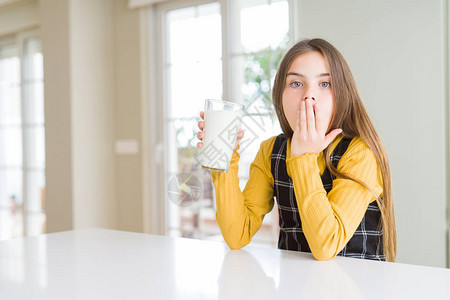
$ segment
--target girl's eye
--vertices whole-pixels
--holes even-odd
[[[290,86],[296,88],[296,87],[300,87],[304,85],[300,82],[296,81],[295,81],[291,83]]]
[[[331,86],[331,83],[327,82],[322,82],[320,85],[321,87],[326,88]]]

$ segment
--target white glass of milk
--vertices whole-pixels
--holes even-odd
[[[238,131],[241,126],[244,109],[244,105],[230,102],[212,99],[206,99],[204,113],[204,126],[203,130],[204,134],[203,142],[203,146],[200,151],[199,156],[202,168],[213,171],[226,173],[229,167],[233,150],[235,149]]]

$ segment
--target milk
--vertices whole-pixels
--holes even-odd
[[[205,125],[203,131],[204,131],[203,146],[200,153],[200,159],[202,167],[203,168],[221,172],[227,172],[229,167],[232,154],[235,147],[238,131],[241,125],[241,119],[243,115],[243,111],[210,110],[212,111],[204,111],[204,117]]]

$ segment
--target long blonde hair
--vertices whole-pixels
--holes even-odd
[[[335,176],[355,181],[367,188],[373,193],[381,212],[381,224],[383,231],[383,250],[387,261],[395,261],[396,253],[396,233],[391,183],[391,176],[389,164],[385,149],[364,107],[357,90],[353,76],[343,56],[334,46],[322,39],[305,39],[294,45],[286,54],[280,64],[275,78],[272,96],[275,109],[282,129],[287,138],[292,138],[293,131],[289,124],[283,111],[282,98],[288,70],[295,58],[304,53],[315,51],[322,54],[330,67],[330,74],[332,82],[332,90],[334,98],[334,113],[327,132],[340,127],[343,131],[342,134],[347,137],[361,137],[373,152],[380,167],[383,181],[383,190],[382,197],[378,198],[367,184],[346,174],[340,173],[332,164],[330,160],[330,145],[324,151],[327,169]]]

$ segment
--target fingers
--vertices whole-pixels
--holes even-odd
[[[316,131],[316,125],[313,107],[312,101],[309,99],[307,99],[305,100],[306,104],[306,119],[307,127],[308,131]]]
[[[199,140],[203,140],[204,136],[204,132],[202,131],[201,131],[197,133],[197,137]],[[203,145],[203,143],[202,142],[198,142],[197,144],[197,148],[200,149],[202,149]]]
[[[306,105],[305,101],[302,100],[300,104],[300,108],[299,115],[298,119],[299,119],[299,125],[298,131],[305,130],[306,132],[307,128],[307,124],[306,109]]]
[[[203,130],[204,126],[204,121],[200,121],[198,123],[198,128],[201,130]],[[200,118],[201,116],[202,120],[204,120],[204,113],[202,110],[200,113]]]
[[[203,140],[204,136],[204,131],[203,133],[204,125],[204,121],[200,121],[198,123],[198,127],[201,131],[197,133],[197,136],[199,140]],[[202,149],[203,145],[202,141],[197,143],[197,148],[200,149]],[[200,117],[204,120],[204,112],[202,111],[200,111]]]
[[[244,135],[244,131],[241,129],[238,130],[237,140],[239,140],[240,141]]]
[[[240,130],[239,128],[238,133],[235,145],[235,149],[236,149],[244,135],[244,132],[241,128]]]
[[[201,140],[204,138],[204,133],[205,132],[201,131],[197,133],[197,137],[200,141]]]
[[[328,123],[327,125],[325,120],[324,122],[324,119],[318,106],[314,106],[313,109],[314,109],[314,113],[316,126],[316,130],[319,135],[324,136],[328,127]]]
[[[198,124],[198,128],[201,130],[203,130],[204,126],[204,121],[199,121]]]
[[[205,132],[201,131],[197,133],[197,136],[199,140],[203,140],[204,136],[204,133]],[[200,149],[202,149],[203,145],[203,143],[202,142],[198,142],[197,144],[197,148]],[[203,129],[203,126],[202,127]]]

